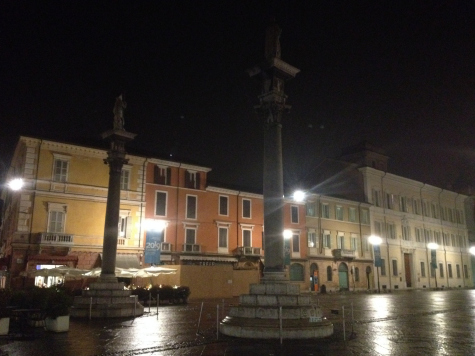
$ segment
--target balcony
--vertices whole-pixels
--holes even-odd
[[[335,249],[331,252],[333,252],[333,256],[337,258],[355,258],[355,252],[354,250],[342,249]]]
[[[200,246],[201,245],[195,244],[184,244],[183,247],[183,252],[190,252],[197,253],[201,251]]]
[[[38,243],[43,244],[55,245],[66,246],[70,246],[74,245],[74,235],[70,234],[58,233],[52,233],[44,232],[40,234]]]
[[[171,252],[172,245],[171,244],[166,242],[162,242],[161,245],[161,251],[164,252]],[[199,245],[194,245],[197,246],[198,246],[199,249]],[[193,246],[192,244],[191,246]]]
[[[238,255],[253,256],[261,256],[261,248],[257,247],[238,247],[236,250],[236,254]]]

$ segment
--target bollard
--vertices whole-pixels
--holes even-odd
[[[283,337],[282,322],[282,306],[280,306],[279,309],[279,325],[280,341],[281,346],[282,344]]]
[[[219,304],[217,304],[216,322],[216,328],[217,326],[216,335],[218,341],[219,339]]]
[[[199,331],[201,318],[203,309],[203,306],[204,302],[201,303],[201,308],[199,317],[197,330],[196,334],[199,335]]]
[[[342,312],[343,328],[343,336],[345,342],[346,340],[345,325],[345,317],[344,306],[342,306]]]

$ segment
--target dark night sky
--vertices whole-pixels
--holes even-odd
[[[0,165],[8,165],[18,135],[23,135],[86,142],[98,140],[99,134],[112,126],[114,99],[122,92],[128,105],[125,114],[125,129],[139,134],[131,149],[150,152],[156,156],[192,162],[211,167],[213,180],[251,188],[260,188],[262,173],[262,125],[252,108],[257,102],[258,88],[245,71],[264,59],[264,31],[270,17],[274,15],[283,30],[281,38],[282,59],[302,71],[285,86],[293,110],[285,117],[283,131],[285,181],[288,186],[297,185],[301,178],[310,176],[324,157],[337,157],[342,148],[366,140],[383,148],[390,157],[390,172],[440,186],[450,183],[475,182],[475,127],[475,1],[335,1],[281,2],[252,1],[13,1],[3,0],[0,6]]]

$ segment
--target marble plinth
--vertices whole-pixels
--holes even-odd
[[[124,283],[120,283],[112,280],[105,280],[91,283],[88,290],[83,290],[81,296],[75,297],[73,306],[70,312],[71,317],[109,318],[120,317],[133,317],[143,315],[144,307],[138,302],[136,297],[131,295],[131,290],[124,290]]]
[[[250,286],[250,294],[240,296],[239,306],[231,307],[227,316],[220,322],[220,332],[226,335],[243,338],[264,339],[300,339],[321,338],[333,335],[333,324],[324,318],[319,307],[312,304],[310,296],[306,295],[300,295],[299,285],[279,282],[273,283],[267,282]]]

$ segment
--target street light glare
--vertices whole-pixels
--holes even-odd
[[[293,197],[295,201],[300,202],[304,201],[305,197],[305,193],[303,191],[299,190],[298,190],[294,192]]]
[[[21,178],[17,178],[15,179],[14,179],[8,183],[9,188],[15,191],[20,190],[23,186],[23,180]]]
[[[469,252],[473,255],[475,255],[475,246],[473,246],[469,248]]]
[[[427,246],[428,248],[432,250],[437,249],[438,249],[438,244],[436,243],[430,242],[432,243],[428,243]]]
[[[284,239],[290,239],[292,236],[292,231],[288,229],[284,230],[283,233]]]
[[[368,237],[368,242],[373,245],[379,245],[383,242],[382,241],[381,237],[374,235],[372,235]]]

